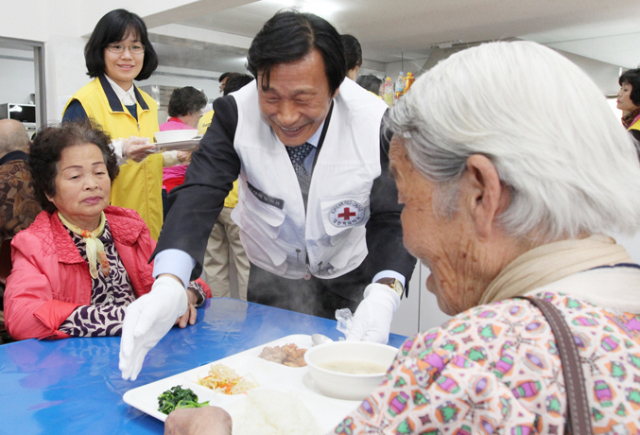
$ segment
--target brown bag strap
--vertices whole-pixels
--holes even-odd
[[[543,314],[550,325],[555,338],[562,366],[567,400],[567,427],[570,433],[577,435],[593,435],[588,401],[585,386],[584,375],[579,354],[574,342],[573,336],[566,321],[557,308],[547,300],[529,297],[522,297],[537,307]]]

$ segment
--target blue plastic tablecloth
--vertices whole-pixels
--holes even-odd
[[[335,321],[237,300],[224,298],[209,300],[198,311],[198,323],[185,329],[173,328],[147,356],[142,370],[136,382],[124,381],[118,368],[120,337],[98,338],[76,338],[54,341],[27,340],[0,346],[0,435],[54,434],[163,434],[165,424],[123,403],[122,397],[126,391],[292,334],[306,334],[321,333],[337,340],[343,335],[336,330]],[[401,345],[405,337],[392,334],[389,344],[396,347]]]

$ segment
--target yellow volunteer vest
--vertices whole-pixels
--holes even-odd
[[[214,112],[213,110],[205,113],[200,119],[198,123],[198,134],[204,135],[211,124],[213,118]],[[233,188],[229,193],[224,202],[224,207],[233,208],[237,205],[238,201],[238,181],[236,180],[233,184]]]
[[[640,119],[639,119],[629,127],[628,130],[639,130],[640,132]]]
[[[157,104],[149,95],[134,86],[134,91],[136,95],[138,122],[122,104],[105,77],[100,76],[80,89],[69,101],[65,107],[64,112],[72,100],[79,100],[88,117],[99,124],[114,140],[134,136],[154,138],[155,132],[159,131]],[[163,221],[163,207],[161,194],[163,159],[161,154],[153,154],[139,164],[131,160],[121,166],[119,175],[113,182],[111,192],[111,205],[132,209],[136,210],[148,226],[153,239],[158,240]]]

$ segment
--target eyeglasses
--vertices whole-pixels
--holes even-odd
[[[135,44],[130,46],[126,46],[122,44],[107,44],[107,50],[113,53],[119,54],[124,53],[127,48],[129,49],[130,53],[135,54],[141,54],[145,52],[145,47],[140,44]]]

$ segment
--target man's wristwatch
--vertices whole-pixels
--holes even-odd
[[[389,277],[384,277],[375,282],[377,283],[389,286],[391,288],[399,295],[399,296],[401,300],[404,294],[404,289],[402,283],[398,279]]]

